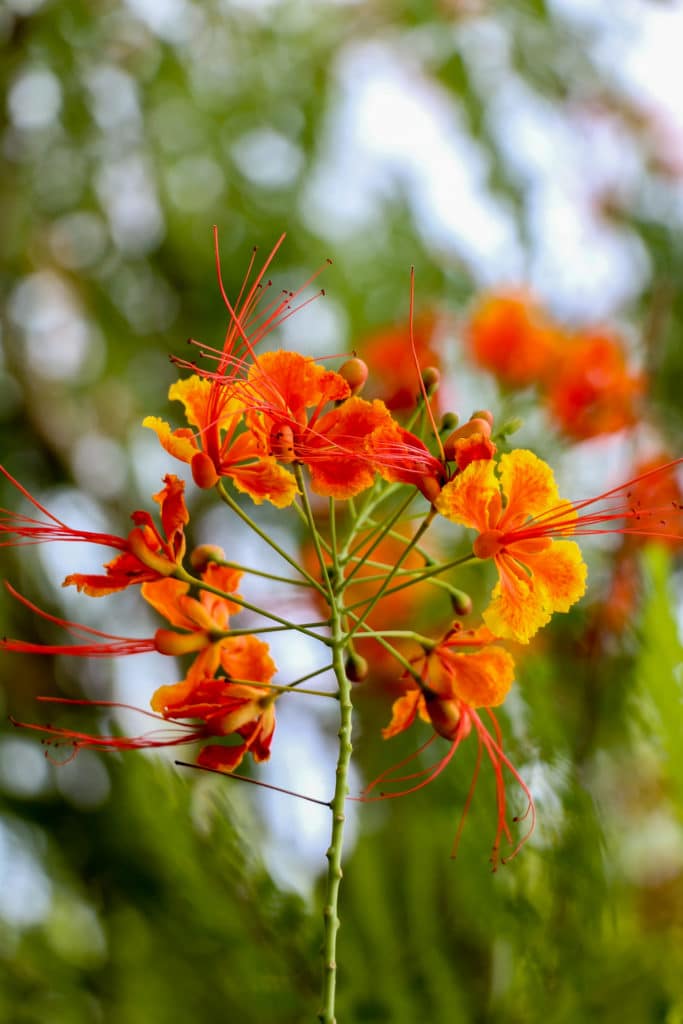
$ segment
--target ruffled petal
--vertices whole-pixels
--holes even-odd
[[[507,502],[497,526],[499,530],[508,530],[523,523],[526,519],[555,508],[561,501],[553,473],[549,466],[529,450],[518,449],[500,457],[499,470],[502,490]]]
[[[317,494],[343,499],[353,497],[373,484],[375,473],[373,461],[366,452],[366,439],[375,429],[391,417],[383,402],[376,400],[372,402],[353,396],[338,407],[325,414],[317,423],[315,430],[308,430],[297,450],[299,457],[309,468],[312,488]]]
[[[412,724],[420,708],[424,709],[424,700],[419,689],[415,687],[410,689],[395,701],[392,708],[392,718],[388,726],[382,729],[383,738],[388,739],[409,728]]]
[[[250,680],[261,682],[269,682],[278,670],[270,655],[268,645],[253,635],[233,636],[220,642],[220,661],[226,673],[233,679]]]
[[[211,381],[197,375],[193,375],[179,380],[170,386],[168,396],[170,400],[179,400],[183,405],[187,422],[201,430],[207,426],[207,408],[211,394],[213,385]]]
[[[587,568],[584,562],[580,548],[574,541],[555,541],[551,548],[534,555],[527,555],[525,561],[533,573],[535,587],[543,590],[546,599],[553,611],[566,612],[583,596],[586,588]]]
[[[495,466],[491,459],[473,461],[457,476],[445,485],[434,503],[438,512],[453,521],[483,532],[490,528],[490,507],[494,501],[494,509],[500,500],[499,486],[495,474]]]
[[[183,462],[190,463],[192,459],[200,449],[197,442],[195,433],[187,427],[172,431],[168,423],[155,416],[148,416],[142,421],[142,426],[154,430],[163,448],[173,456]]]
[[[169,577],[156,581],[144,583],[141,588],[142,597],[172,625],[184,629],[196,629],[196,623],[186,615],[179,603],[179,598],[187,594],[189,590],[189,584],[173,578]]]
[[[292,473],[269,457],[247,465],[231,466],[229,474],[237,490],[249,495],[257,505],[266,500],[279,509],[290,505],[298,493],[298,486]]]
[[[483,650],[467,654],[444,650],[440,653],[444,664],[450,673],[454,695],[471,707],[494,707],[502,704],[514,681],[515,667],[513,658],[509,653],[500,647],[493,645]]]

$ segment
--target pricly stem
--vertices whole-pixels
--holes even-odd
[[[322,1003],[319,1018],[321,1024],[335,1024],[336,962],[336,943],[340,923],[338,907],[339,893],[342,875],[342,855],[345,814],[345,803],[348,793],[348,773],[352,749],[352,715],[351,684],[346,675],[344,663],[344,653],[345,641],[341,615],[335,600],[331,610],[332,628],[331,642],[334,672],[338,683],[340,711],[339,746],[334,795],[331,802],[332,820],[331,840],[326,855],[328,863],[324,909],[323,976]]]

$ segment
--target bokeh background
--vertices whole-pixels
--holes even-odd
[[[174,467],[140,424],[145,414],[177,419],[166,398],[176,374],[167,353],[185,356],[187,337],[220,344],[227,320],[216,287],[210,226],[219,226],[225,286],[236,295],[254,244],[264,252],[287,231],[273,274],[277,287],[295,287],[331,256],[322,281],[327,294],[285,324],[272,341],[316,355],[390,350],[383,374],[406,342],[409,267],[416,266],[418,310],[442,367],[441,409],[493,408],[499,420],[525,420],[513,442],[531,446],[555,465],[568,497],[588,497],[652,454],[681,454],[683,371],[683,138],[682,3],[659,0],[518,0],[501,4],[484,0],[282,0],[4,0],[0,13],[2,103],[0,209],[0,455],[33,494],[73,525],[120,532]],[[448,856],[475,760],[467,746],[436,783],[410,798],[362,807],[353,817],[341,904],[339,1021],[350,1022],[681,1022],[683,1018],[683,678],[676,545],[621,545],[590,544],[591,595],[520,657],[517,688],[500,716],[509,754],[535,793],[540,827],[518,858],[492,875],[487,864],[496,817],[493,781],[484,771],[455,862]],[[184,774],[160,757],[79,755],[68,767],[53,767],[37,741],[3,723],[0,735],[0,1020],[11,1022],[169,1024],[194,1019],[295,1022],[313,1020],[319,992],[320,890],[325,814],[237,783]],[[630,413],[587,436],[554,419],[541,386],[515,386],[475,362],[468,325],[483,295],[518,288],[569,345],[590,332],[610,335],[624,358],[615,380],[638,380]],[[36,694],[108,696],[142,705],[162,679],[155,659],[70,661],[1,654],[2,717],[37,718]],[[58,589],[65,572],[94,570],[98,556],[69,547],[0,549],[2,575],[42,607],[114,633],[145,632],[135,595],[94,603]],[[282,717],[268,778],[320,796],[331,789],[333,720],[299,703]],[[384,684],[360,690],[354,786],[372,778],[416,744],[379,739],[389,713]],[[57,634],[0,591],[0,633],[48,642]],[[245,543],[204,496],[192,504],[195,539]],[[291,519],[271,511],[262,521],[296,548]],[[282,663],[306,664],[310,651],[279,650]],[[20,496],[3,484],[0,505],[16,509]],[[610,376],[595,385],[610,402]]]

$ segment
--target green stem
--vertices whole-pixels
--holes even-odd
[[[325,593],[329,603],[331,599],[330,584],[327,568],[321,545],[321,539],[316,526],[306,487],[301,464],[295,463],[295,475],[300,492],[306,523],[310,532],[319,564]]]
[[[420,575],[416,575],[415,577],[384,591],[380,597],[386,597],[406,588],[425,581],[429,582],[431,577],[472,560],[477,556],[472,553],[449,562],[437,565],[430,569],[423,570]],[[368,602],[367,598],[356,602],[352,605],[345,608],[345,612],[352,612]],[[393,575],[397,575],[394,571]]]
[[[351,639],[356,632],[364,623],[378,602],[385,596],[393,591],[386,589],[410,552],[419,541],[431,524],[436,514],[436,510],[430,506],[430,510],[411,540],[406,546],[397,561],[388,574],[384,583],[380,586],[367,605],[365,609],[359,616],[355,624],[347,635],[347,639]],[[417,581],[412,580],[399,586],[403,587],[408,586]]]
[[[351,738],[352,722],[351,684],[346,675],[344,663],[345,638],[338,606],[335,600],[332,607],[332,635],[331,640],[334,670],[339,689],[340,716],[339,747],[334,795],[331,802],[332,820],[331,841],[326,855],[328,864],[324,910],[323,977],[322,1005],[319,1015],[320,1024],[335,1024],[336,965],[336,941],[340,923],[338,908],[339,891],[342,877],[342,856],[345,815],[345,803],[348,792],[348,772],[352,750]]]
[[[320,635],[303,626],[285,619],[275,614],[252,604],[234,594],[228,594],[204,581],[193,576],[179,566],[174,573],[176,577],[192,585],[235,603],[241,607],[263,616],[288,628],[299,632],[323,643],[330,644],[328,638]]]
[[[256,524],[251,518],[229,494],[220,480],[216,486],[216,488],[221,498],[236,515],[270,547],[304,578],[310,586],[324,594],[324,590],[320,583],[316,580]]]
[[[274,581],[296,586],[304,587],[310,589],[310,584],[305,580],[293,579],[253,568],[244,566],[239,563],[220,559],[215,559],[216,564],[240,571],[245,574],[257,576]]]

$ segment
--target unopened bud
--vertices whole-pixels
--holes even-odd
[[[454,460],[456,453],[456,442],[462,439],[470,437],[474,435],[480,435],[487,440],[491,435],[491,425],[487,419],[481,418],[472,418],[457,429],[448,437],[444,443],[444,450],[445,456],[448,461]]]
[[[367,676],[369,672],[369,666],[366,659],[354,651],[349,654],[346,660],[345,667],[345,672],[348,679],[352,682],[359,682],[364,680]]]
[[[172,656],[179,656],[201,650],[208,646],[209,640],[208,635],[205,631],[197,630],[187,633],[181,633],[174,630],[158,629],[154,636],[155,648],[161,654]]]
[[[428,366],[422,372],[422,380],[427,393],[429,395],[433,394],[438,389],[440,382],[441,374],[438,368],[432,366]]]
[[[364,360],[357,357],[353,357],[344,363],[338,371],[339,375],[347,382],[351,390],[351,394],[354,395],[360,392],[366,383],[368,376],[368,367]]]
[[[208,489],[214,486],[219,478],[214,464],[210,457],[205,453],[200,451],[193,456],[191,463],[192,476],[195,483],[200,489]]]
[[[505,422],[496,430],[496,438],[504,439],[520,430],[524,421],[520,418],[514,418]]]
[[[459,422],[459,418],[457,414],[449,411],[443,414],[440,423],[440,432],[451,431],[457,427]]]
[[[466,616],[470,614],[472,610],[473,604],[471,597],[465,592],[456,588],[452,588],[450,592],[451,603],[454,613],[459,616]]]
[[[474,411],[471,415],[470,420],[478,419],[482,419],[488,421],[489,425],[493,428],[494,420],[494,414],[489,410],[486,409]]]
[[[189,559],[191,567],[197,572],[203,572],[209,563],[214,562],[221,562],[225,560],[225,554],[223,549],[219,545],[203,544],[194,548],[190,555]]]

